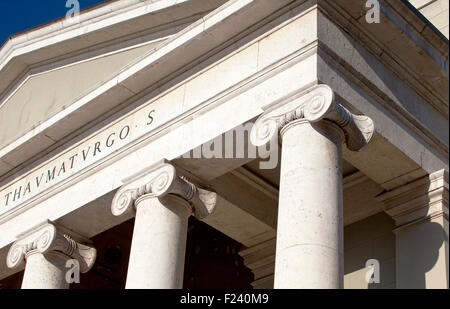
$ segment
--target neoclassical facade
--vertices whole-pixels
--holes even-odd
[[[411,288],[449,288],[448,197],[449,97],[448,28],[440,16],[448,14],[448,1],[415,1],[381,0],[371,5],[362,0],[163,0],[149,1],[121,0],[106,2],[81,12],[78,20],[63,18],[13,36],[0,47],[0,288],[209,288],[213,287],[270,289]]]

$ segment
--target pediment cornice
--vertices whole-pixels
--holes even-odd
[[[158,95],[174,86],[182,80],[191,78],[187,73],[198,64],[213,58],[219,61],[221,57],[226,57],[230,52],[222,52],[250,33],[259,31],[258,25],[266,24],[281,14],[285,13],[300,5],[313,9],[318,7],[320,11],[339,25],[339,18],[354,18],[341,10],[331,7],[328,2],[319,0],[306,2],[302,1],[280,0],[276,1],[236,0],[228,1],[222,0],[210,1],[202,0],[182,1],[162,0],[155,2],[145,2],[137,7],[122,8],[131,10],[128,14],[126,21],[116,23],[123,26],[124,22],[137,23],[138,18],[149,18],[163,24],[165,17],[176,12],[182,16],[198,16],[196,20],[171,37],[163,44],[130,64],[109,80],[102,83],[95,89],[85,94],[74,102],[69,102],[67,108],[38,125],[31,131],[0,149],[0,174],[5,174],[42,151],[59,142],[84,125],[102,117],[107,117],[106,112],[117,112],[119,106],[124,106],[152,94]],[[409,33],[410,37],[401,36],[401,40],[413,41],[412,37],[420,37],[434,42],[428,45],[426,60],[436,65],[436,57],[443,59],[449,56],[442,53],[441,47],[449,43],[434,33],[419,32],[415,30]],[[420,17],[415,19],[408,13],[402,13],[398,7],[394,13],[420,28]],[[352,19],[353,25],[347,25],[349,32],[356,38],[362,29],[354,27],[356,20]],[[403,76],[402,80],[408,80],[413,75],[400,67],[393,71]],[[74,43],[87,37],[75,33],[72,38],[66,37],[66,41]],[[325,39],[320,32],[320,24],[318,24],[318,41],[322,47]],[[367,47],[379,48],[373,44],[377,39],[372,36]],[[54,135],[59,137],[47,140],[48,144],[42,143],[42,138]],[[201,3],[209,3],[208,9],[213,11],[202,17],[208,11]],[[448,80],[448,67],[446,74],[444,69],[440,74]],[[120,19],[120,10],[110,17]],[[100,28],[97,33],[93,30],[92,35],[102,33]],[[154,8],[154,12],[147,11],[150,7]],[[383,0],[386,5],[391,1]],[[0,78],[3,71],[0,66]],[[13,157],[16,163],[8,159]],[[194,75],[199,71],[192,70]],[[43,52],[39,48],[36,53]],[[0,53],[0,61],[4,60]],[[40,58],[35,53],[34,58]],[[35,151],[30,151],[35,145]],[[343,1],[336,1],[342,5]],[[75,122],[79,126],[72,126]],[[62,133],[61,128],[67,130]],[[415,79],[420,80],[416,74]],[[100,106],[104,109],[96,109]]]
[[[33,156],[44,150],[50,151],[54,145],[76,130],[98,118],[117,111],[116,106],[130,103],[129,100],[136,100],[153,93],[160,93],[162,86],[166,87],[168,81],[188,70],[187,66],[194,66],[202,59],[208,59],[211,55],[233,43],[232,39],[237,41],[243,29],[248,29],[292,2],[291,0],[269,1],[239,0],[228,2],[224,5],[194,22],[168,39],[160,46],[132,62],[114,76],[67,106],[61,111],[44,122],[38,124],[32,130],[0,149],[0,174],[4,174],[25,162],[32,160]],[[203,0],[192,1],[192,5],[198,7]],[[224,1],[218,0],[210,2],[217,5]],[[27,147],[27,151],[23,151],[23,147]],[[253,27],[251,31],[258,29]]]
[[[0,45],[0,95],[4,92],[12,83],[40,65],[44,65],[57,59],[69,57],[84,50],[93,49],[100,45],[108,44],[116,40],[126,40],[137,35],[141,37],[143,32],[169,24],[195,17],[195,21],[227,1],[225,0],[206,1],[202,0],[191,1],[187,0],[171,0],[145,1],[123,0],[99,4],[81,11],[79,18],[79,23],[75,24],[62,17],[47,23],[13,35]]]

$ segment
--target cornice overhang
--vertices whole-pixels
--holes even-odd
[[[38,63],[96,45],[162,25],[169,22],[195,15],[204,15],[222,5],[227,0],[150,0],[144,1],[124,0],[99,3],[97,6],[80,11],[79,22],[75,23],[63,17],[47,23],[13,35],[0,45],[0,94],[7,87],[6,83],[13,79],[25,69]]]
[[[42,138],[62,128],[67,128],[67,137],[72,132],[109,111],[110,115],[119,108],[150,94],[158,94],[174,86],[172,81],[176,76],[181,76],[192,67],[216,54],[248,33],[252,26],[285,7],[291,7],[307,2],[311,7],[317,5],[320,10],[327,13],[334,12],[333,21],[339,24],[346,17],[355,21],[362,16],[351,16],[330,6],[329,2],[322,0],[299,1],[287,0],[272,1],[268,0],[217,0],[208,2],[212,8],[226,2],[226,3],[184,29],[169,39],[163,44],[132,63],[111,79],[84,96],[15,141],[0,150],[0,174],[6,174],[42,151],[39,147]],[[434,32],[429,32],[426,24],[420,27],[421,17],[409,9],[405,12],[397,7],[394,13],[389,0],[382,0],[387,15],[400,17],[403,22],[408,21],[407,25],[398,22],[398,30],[402,32],[403,27],[410,30],[407,35],[398,39],[405,40],[405,45],[418,40],[426,43],[427,51],[424,59],[434,65],[438,64],[442,69],[439,74],[448,81],[448,48],[448,42]],[[191,12],[199,10],[199,6],[205,0],[178,1],[161,1],[144,3],[144,8],[159,4],[161,11],[147,13],[155,18],[160,14],[159,19],[170,13],[168,9],[187,9],[182,5],[191,5]],[[340,25],[354,36],[359,34],[347,20],[346,25]],[[12,165],[8,161],[8,157],[20,157],[21,163]],[[84,38],[75,32],[72,39],[67,38],[67,43]],[[132,6],[126,9],[136,9],[144,17],[142,4],[136,8]],[[404,63],[414,60],[401,55]],[[334,4],[345,4],[345,0],[337,0]],[[118,18],[112,14],[111,19]],[[169,3],[178,4],[172,7]],[[167,7],[161,10],[164,3]],[[127,95],[119,95],[125,91]],[[372,41],[377,39],[372,36]],[[33,147],[38,150],[33,152]]]
[[[329,18],[369,51],[390,70],[448,119],[449,97],[449,41],[427,20],[405,0],[379,0],[380,8],[380,23],[367,23],[366,18],[367,9],[363,0],[357,1],[337,0],[333,1],[323,0],[318,0],[320,9]]]
[[[276,1],[262,0],[231,0],[187,27],[170,38],[157,48],[151,51],[127,66],[115,76],[69,105],[63,110],[41,123],[24,135],[0,149],[0,169],[4,175],[18,166],[32,159],[37,154],[42,152],[42,138],[55,135],[61,137],[61,129],[67,130],[67,137],[78,129],[96,119],[107,117],[121,108],[145,96],[158,94],[162,92],[162,86],[169,88],[173,86],[168,82],[173,78],[181,75],[190,68],[225,48],[224,44],[232,44],[231,40],[237,38],[240,33],[286,6],[296,2],[292,0],[280,0]],[[20,158],[20,163],[14,165],[9,162],[9,158],[15,161]],[[192,3],[200,4],[204,0],[193,0]],[[53,147],[47,147],[46,152],[50,151]],[[217,4],[223,0],[211,1]],[[56,142],[66,141],[65,137]]]

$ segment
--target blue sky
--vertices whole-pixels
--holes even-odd
[[[0,46],[10,35],[30,28],[65,15],[68,10],[66,7],[66,0],[0,0]],[[104,1],[102,0],[78,0],[80,4],[81,9]]]

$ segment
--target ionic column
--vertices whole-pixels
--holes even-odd
[[[59,229],[53,224],[49,222],[45,223],[37,227],[22,235],[10,248],[7,258],[7,266],[11,268],[17,267],[26,261],[24,275],[22,283],[22,289],[67,289],[69,286],[69,281],[67,280],[69,269],[66,264],[68,260],[73,259],[77,261],[80,267],[80,272],[84,273],[90,270],[95,263],[96,255],[96,249],[89,245],[82,244],[76,241],[70,236]]]
[[[396,226],[394,232],[396,236],[396,287],[402,289],[449,288],[449,250],[448,237],[449,233],[448,226],[448,171],[442,170],[408,183],[378,196],[377,199],[383,204],[385,212],[395,220]]]
[[[251,134],[252,142],[257,146],[262,146],[280,135],[282,142],[281,170],[277,232],[274,288],[343,288],[343,220],[342,197],[342,173],[341,169],[342,153],[342,143],[345,142],[350,150],[357,151],[369,142],[374,131],[373,123],[370,118],[353,114],[335,101],[333,92],[327,85],[318,85],[290,99],[271,106],[265,112],[256,122]]]
[[[169,289],[182,288],[183,281],[185,253],[188,219],[193,213],[198,219],[203,219],[213,211],[216,201],[216,194],[197,187],[183,177],[178,176],[175,167],[164,161],[122,187],[116,194],[113,200],[112,207],[113,214],[117,216],[129,211],[136,211],[136,215],[127,277],[126,288],[154,288]]]

